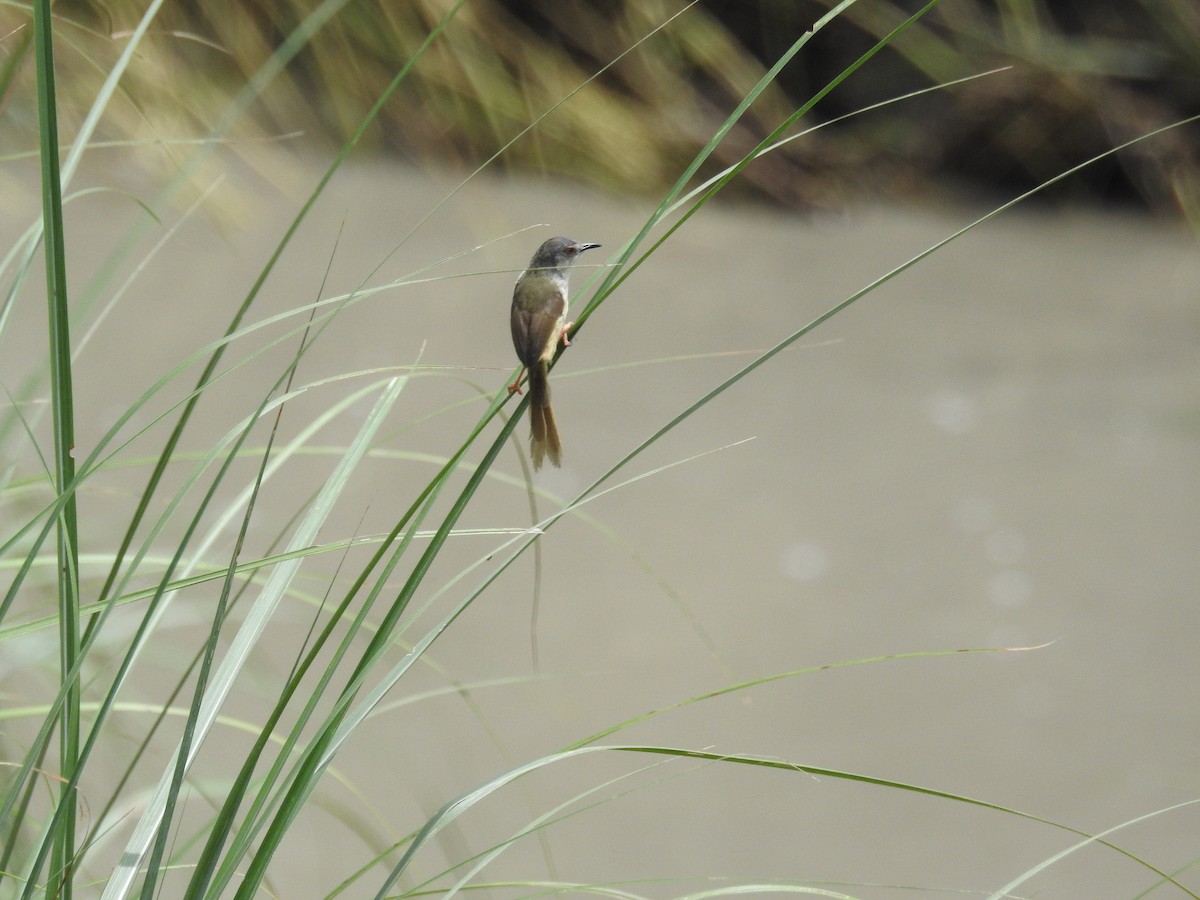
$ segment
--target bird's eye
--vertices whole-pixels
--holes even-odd
[[[567,247],[566,250],[568,254],[573,255],[578,252],[576,247]]]

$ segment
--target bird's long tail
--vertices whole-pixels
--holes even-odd
[[[548,381],[546,361],[539,361],[528,369],[528,384],[530,396],[529,406],[531,427],[531,457],[535,471],[540,469],[547,457],[554,466],[561,467],[561,444],[550,402],[550,391]]]

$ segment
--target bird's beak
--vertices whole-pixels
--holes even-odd
[[[590,249],[599,248],[603,245],[596,243],[577,243],[577,248],[578,252],[582,252]]]

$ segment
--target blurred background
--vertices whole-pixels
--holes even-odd
[[[825,98],[800,128],[843,116],[899,95],[1006,65],[1011,71],[836,123],[754,163],[732,187],[742,195],[790,208],[837,208],[858,197],[916,197],[964,192],[997,198],[1027,189],[1116,144],[1200,111],[1200,8],[1191,0],[955,0],[939,4],[860,71]],[[615,193],[654,192],[671,182],[732,108],[797,37],[833,5],[831,0],[703,0],[622,58],[629,47],[685,7],[679,0],[553,0],[518,3],[470,0],[361,141],[372,150],[417,162],[475,167],[505,148],[494,170],[538,172],[582,181]],[[278,168],[278,155],[264,162],[261,141],[338,146],[350,135],[396,73],[450,6],[450,0],[333,4],[304,0],[232,0],[223,4],[165,3],[102,128],[101,140],[140,142],[140,163],[171,167],[173,142],[204,137],[221,122],[233,99],[289,33],[306,20],[316,25],[310,38],[229,134],[240,154],[261,168]],[[872,1],[853,4],[792,62],[717,150],[708,170],[733,163],[799,105],[922,4]],[[1179,130],[1093,166],[1049,193],[1048,200],[1118,203],[1195,219],[1200,197],[1200,141],[1193,129]],[[128,0],[58,2],[62,133],[71,135],[145,4]],[[26,11],[0,5],[0,154],[27,151],[35,120]],[[593,76],[595,82],[510,146],[531,120]]]
[[[1195,887],[1200,828],[1200,713],[1189,692],[1200,680],[1200,352],[1200,259],[1196,247],[1200,139],[1195,125],[1173,130],[1092,166],[942,250],[813,332],[652,446],[620,478],[736,444],[607,495],[541,538],[541,568],[522,558],[435,643],[429,668],[414,670],[339,756],[271,871],[276,896],[316,896],[400,841],[450,797],[612,724],[736,682],[806,667],[932,650],[1050,645],[1024,653],[961,654],[851,666],[776,682],[647,720],[613,739],[768,756],[960,793],[1100,833]],[[385,533],[516,370],[506,322],[512,281],[539,242],[555,232],[602,243],[595,266],[637,232],[669,186],[760,75],[830,6],[797,0],[682,3],[469,0],[420,60],[300,227],[247,317],[254,324],[340,292],[436,272],[345,308],[302,360],[306,393],[286,404],[281,444],[370,381],[418,359],[424,364],[320,538]],[[552,376],[566,461],[535,479],[544,516],[760,352],[999,203],[1116,144],[1200,111],[1200,5],[1193,0],[945,0],[796,123],[795,133],[906,93],[1007,65],[1006,71],[832,123],[755,162],[633,274],[589,322]],[[218,337],[337,150],[449,8],[449,1],[333,2],[165,3],[108,108],[73,190],[105,187],[67,202],[68,262],[76,306],[78,445],[84,455],[157,380]],[[1078,835],[976,807],[803,773],[671,764],[602,789],[602,804],[546,830],[548,850],[520,840],[486,871],[495,880],[665,881],[633,889],[657,896],[713,887],[712,876],[816,882],[871,900],[992,891],[1072,845]],[[172,719],[125,785],[120,779],[143,739],[185,656],[200,646],[217,588],[208,583],[184,592],[148,652],[84,793],[94,811],[122,784],[110,817],[92,823],[88,876],[104,880],[178,732]],[[918,5],[860,0],[805,47],[720,146],[696,180],[734,162]],[[26,10],[0,4],[0,247],[12,247],[39,213],[32,41]],[[94,591],[180,400],[193,386],[194,366],[148,400],[118,438],[132,441],[82,492],[84,592]],[[421,878],[507,840],[538,816],[647,760],[590,760],[541,772],[467,815],[417,860]],[[56,3],[61,132],[70,141],[146,3]],[[523,422],[461,524],[484,532],[448,543],[422,595],[414,635],[463,595],[455,576],[496,550],[496,529],[536,522],[518,460],[527,428]],[[254,409],[295,353],[296,315],[265,326],[231,346],[229,376],[208,390],[181,448],[201,454]],[[281,607],[228,712],[261,723],[328,590],[345,586],[356,559],[306,561],[302,588]],[[365,402],[337,414],[266,486],[247,537],[246,556],[272,553],[361,423]],[[1145,896],[1159,878],[1127,857],[1093,844],[1043,869],[1013,895],[1093,898]],[[29,285],[0,324],[0,379],[30,411],[45,405],[45,300]],[[33,706],[56,680],[53,628],[2,647],[3,703]],[[187,809],[199,834],[246,736],[226,724],[205,747]],[[23,521],[48,502],[43,468],[13,415],[2,448],[21,450],[4,520]],[[236,114],[265,62],[303,22],[311,26],[293,59]],[[101,684],[140,610],[119,609],[93,666]],[[22,621],[53,614],[50,566],[17,607]],[[539,671],[530,652],[534,576],[540,576]],[[27,736],[13,725],[0,756],[19,760]],[[206,566],[226,562],[233,535],[221,531]],[[148,200],[183,172],[194,190]],[[220,179],[196,216],[184,208]],[[578,298],[598,269],[573,275]]]

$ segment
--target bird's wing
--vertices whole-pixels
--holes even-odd
[[[515,295],[511,315],[511,327],[514,346],[519,359],[525,366],[532,366],[551,352],[558,337],[557,331],[565,314],[566,302],[560,291],[552,283],[540,284],[536,282],[525,286]]]

